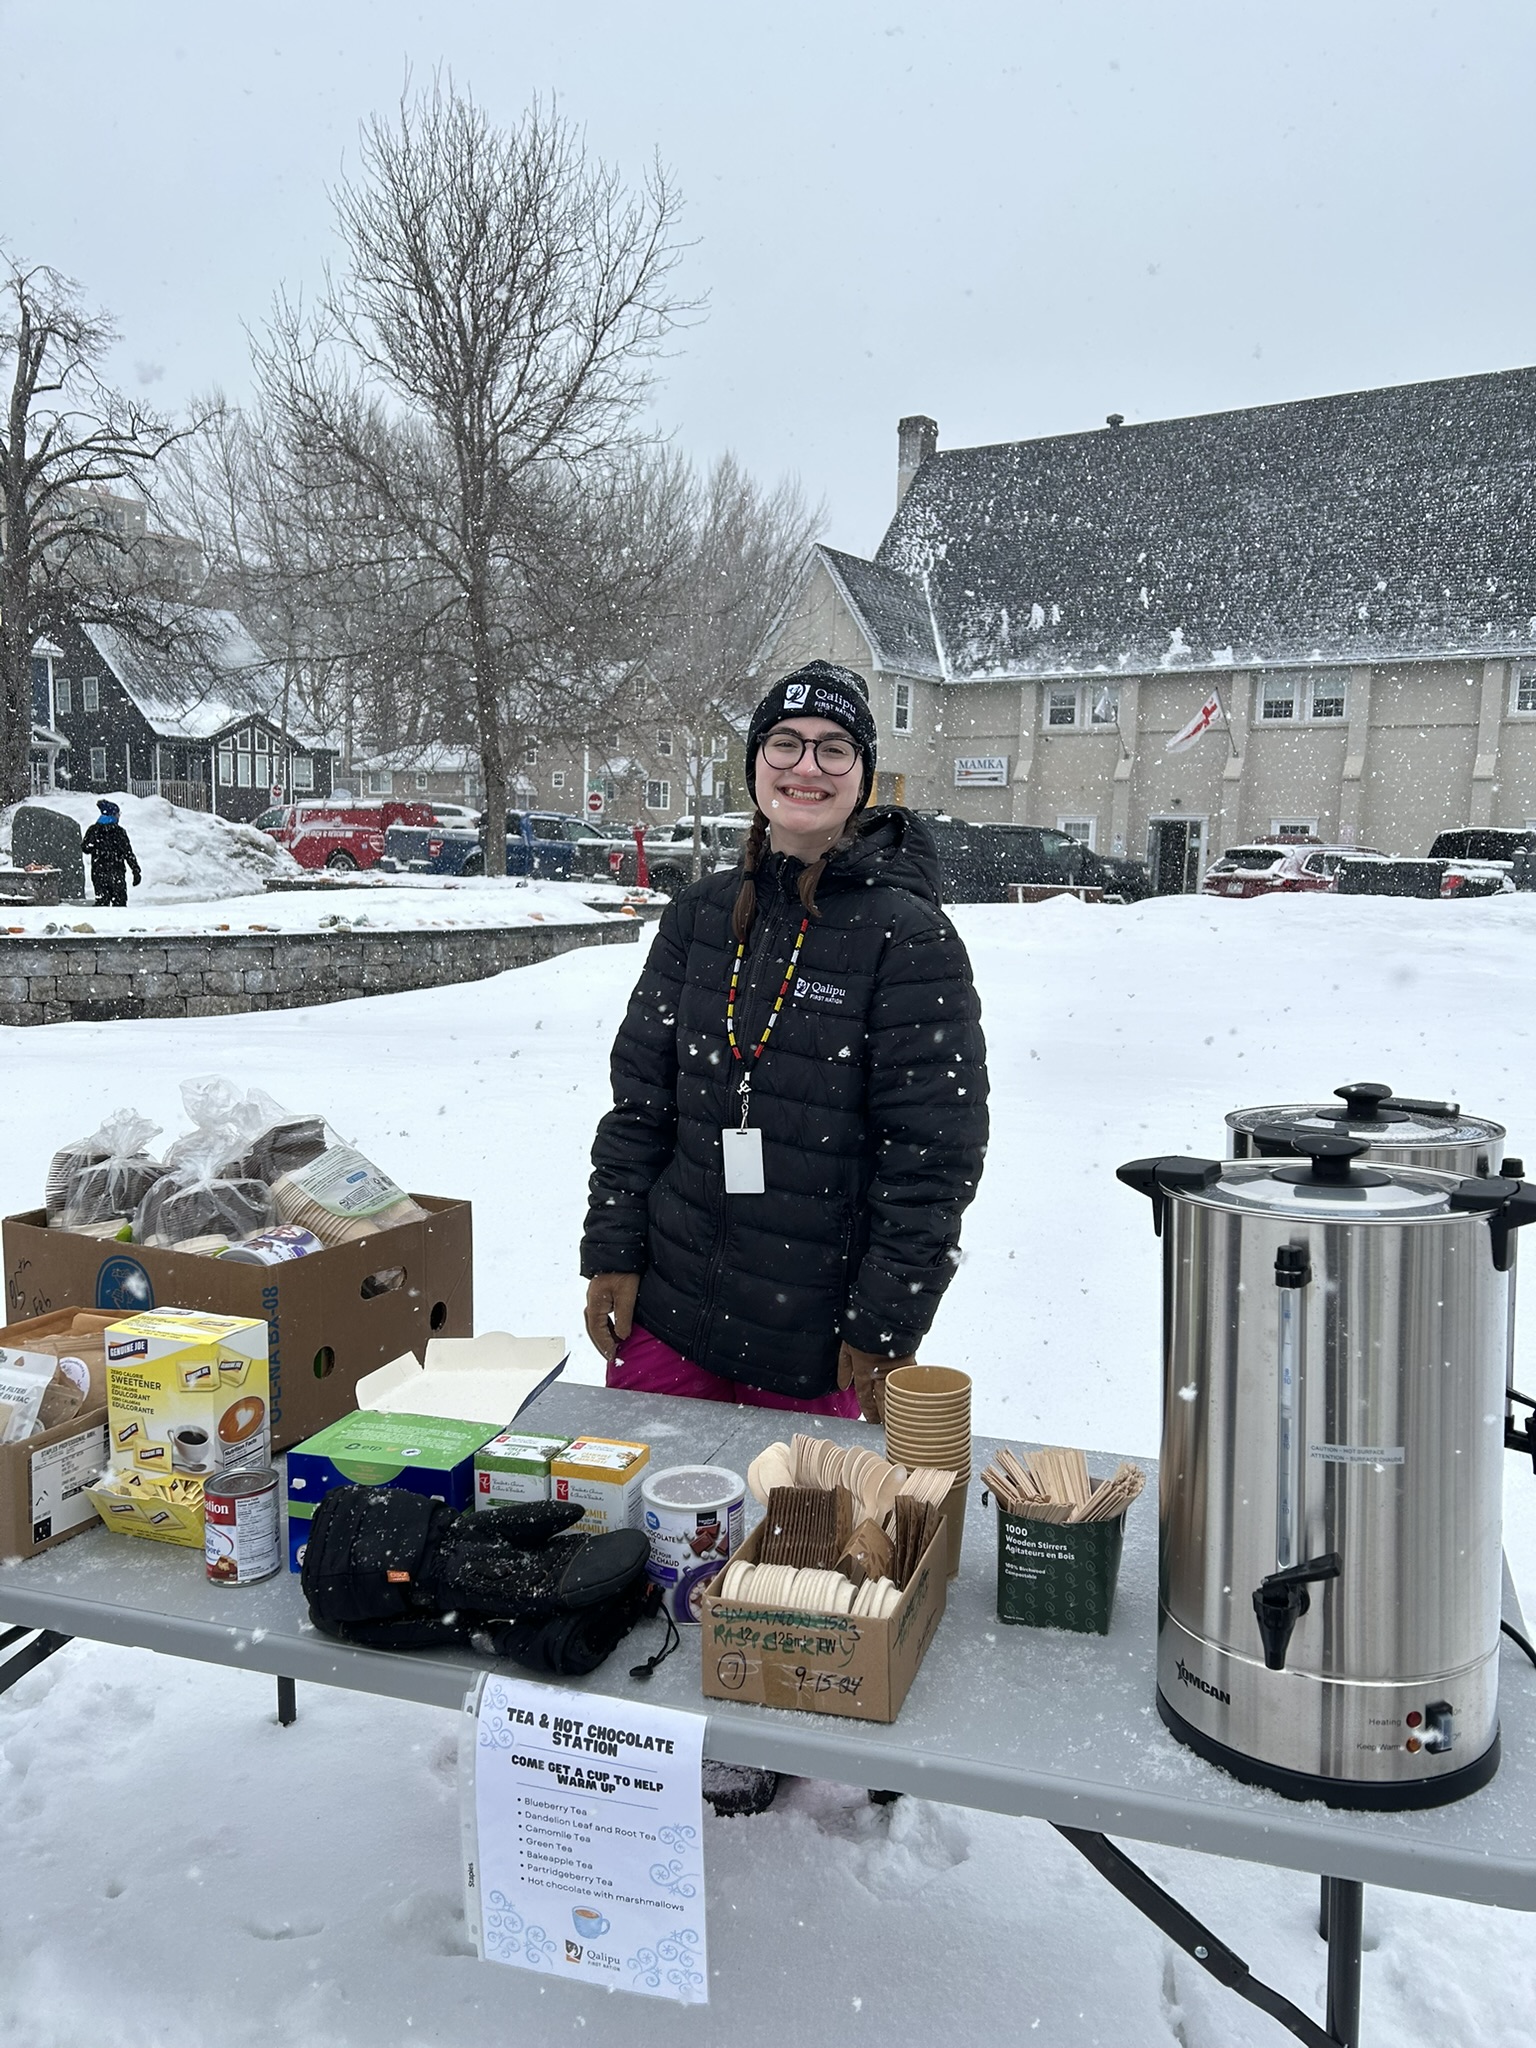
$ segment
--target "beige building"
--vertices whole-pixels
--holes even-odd
[[[1220,414],[970,450],[939,451],[932,420],[900,423],[897,511],[873,562],[818,546],[758,661],[778,673],[820,654],[868,676],[881,737],[877,798],[972,819],[1055,825],[1106,851],[1146,856],[1160,890],[1190,889],[1221,849],[1253,839],[1313,834],[1331,843],[1423,854],[1437,831],[1462,824],[1536,824],[1536,369]],[[1220,705],[1204,735],[1179,753],[1167,746],[1213,695]]]

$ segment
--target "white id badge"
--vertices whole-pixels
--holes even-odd
[[[754,1128],[723,1129],[721,1133],[724,1168],[724,1187],[727,1195],[762,1195],[765,1189],[761,1130]]]

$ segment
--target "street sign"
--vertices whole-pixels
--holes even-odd
[[[601,789],[590,789],[586,797],[586,810],[588,815],[594,818],[602,816],[605,806],[605,798]]]

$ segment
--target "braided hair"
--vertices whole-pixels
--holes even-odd
[[[753,822],[742,853],[743,877],[732,912],[731,929],[739,944],[745,945],[755,921],[757,902],[756,874],[768,843],[769,821],[759,807],[754,812]],[[855,820],[859,814],[855,811],[838,841],[816,860],[803,869],[798,881],[798,895],[807,915],[820,916],[815,898],[818,886],[830,857],[852,847],[856,838]]]

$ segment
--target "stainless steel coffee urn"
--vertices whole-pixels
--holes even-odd
[[[1149,1158],[1122,1166],[1118,1177],[1150,1198],[1164,1253],[1158,1709],[1177,1738],[1243,1779],[1342,1806],[1396,1808],[1443,1804],[1483,1785],[1496,1771],[1504,1386],[1516,1228],[1536,1219],[1536,1184],[1364,1162],[1359,1138],[1292,1127],[1272,1134],[1278,1156],[1239,1161]]]
[[[1292,1103],[1234,1110],[1226,1116],[1228,1155],[1239,1159],[1287,1151],[1290,1130],[1332,1133],[1362,1140],[1369,1148],[1363,1156],[1377,1163],[1423,1166],[1463,1176],[1498,1174],[1503,1163],[1506,1130],[1495,1121],[1465,1114],[1457,1103],[1396,1096],[1387,1083],[1355,1082],[1337,1088],[1334,1103]]]

